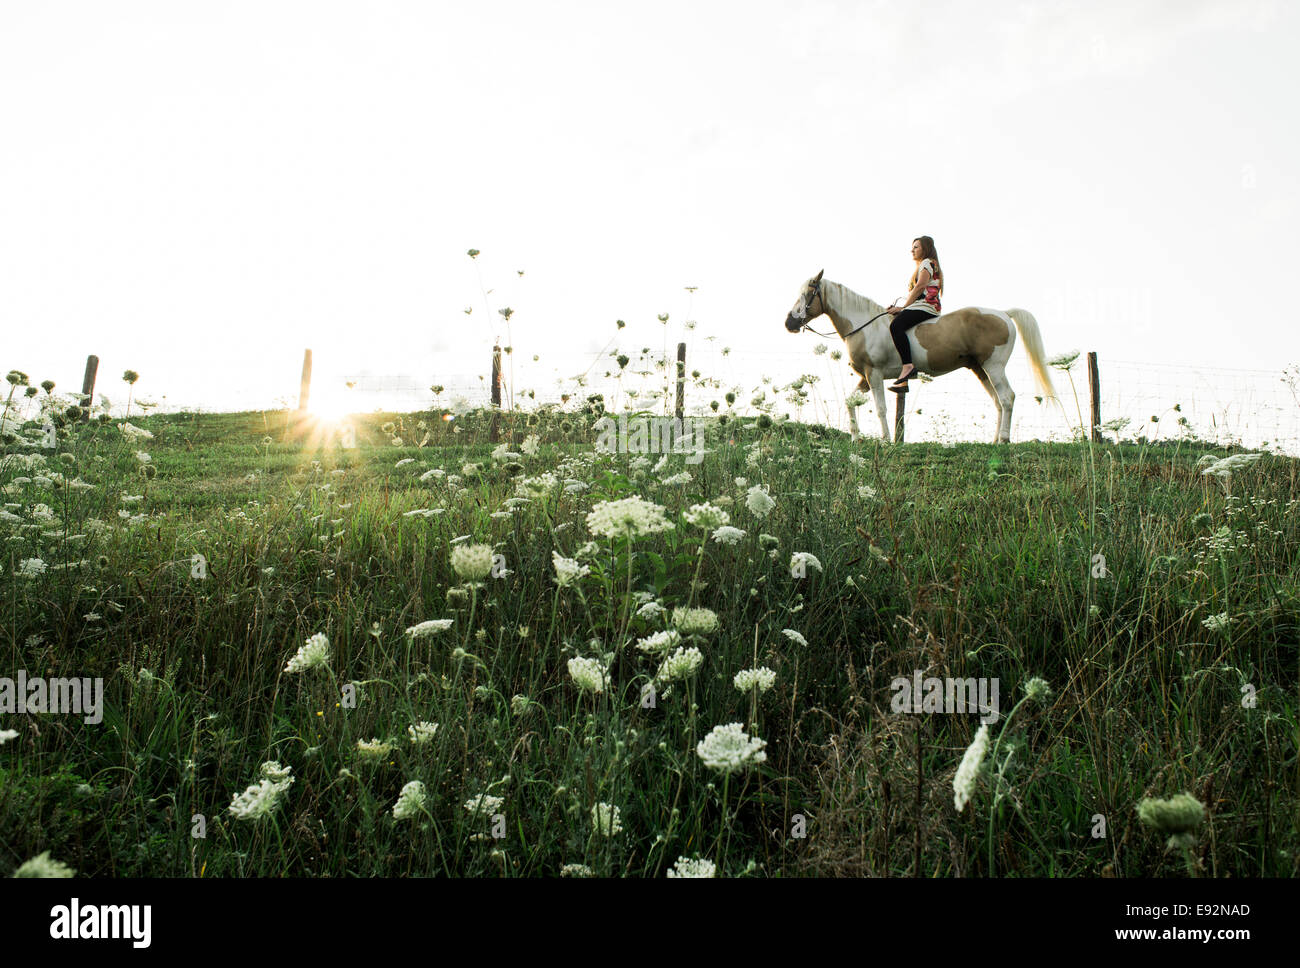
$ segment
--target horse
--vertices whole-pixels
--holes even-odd
[[[1035,380],[1044,399],[1060,403],[1046,368],[1042,339],[1036,318],[1026,310],[1015,308],[1005,311],[971,307],[940,315],[932,322],[921,322],[906,332],[916,370],[936,377],[964,367],[972,370],[997,405],[999,420],[994,443],[1010,443],[1010,427],[1015,395],[1005,376],[1005,366],[1014,348],[1017,328],[1026,347]],[[886,418],[885,382],[900,375],[903,363],[888,329],[891,318],[886,308],[841,284],[823,279],[824,269],[805,283],[784,324],[789,333],[798,333],[822,313],[828,315],[846,345],[852,369],[861,379],[856,389],[872,392],[881,424],[882,440],[892,440]],[[855,402],[848,405],[852,439],[860,439]]]

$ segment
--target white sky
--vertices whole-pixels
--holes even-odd
[[[905,290],[913,236],[933,235],[947,276],[944,305],[1025,306],[1038,316],[1050,354],[1078,347],[1111,358],[1278,369],[1300,359],[1300,337],[1287,285],[1297,260],[1297,5],[1271,2],[1056,3],[598,2],[0,2],[0,364],[77,391],[87,352],[102,357],[98,390],[123,398],[122,369],[141,371],[137,394],[218,407],[254,393],[294,396],[303,347],[314,348],[317,376],[368,369],[433,382],[442,374],[483,370],[503,305],[512,306],[515,352],[578,371],[627,319],[625,348],[663,345],[657,313],[670,312],[669,340],[688,316],[731,348],[734,366],[812,357],[813,336],[789,336],[781,325],[804,280],[818,271],[886,304]]]

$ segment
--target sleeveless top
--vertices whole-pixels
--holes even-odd
[[[927,270],[931,275],[931,284],[927,285],[921,297],[906,307],[907,311],[920,310],[936,315],[942,314],[939,296],[939,285],[934,279],[934,265],[929,258],[922,260],[917,270],[917,275],[922,270]]]

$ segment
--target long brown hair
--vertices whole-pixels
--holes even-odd
[[[935,267],[932,280],[938,284],[940,294],[943,292],[944,278],[933,239],[928,236],[923,236],[913,240],[921,242],[922,259],[930,259]],[[914,272],[908,285],[909,290],[916,286],[919,275],[919,267]]]

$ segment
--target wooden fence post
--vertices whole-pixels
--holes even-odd
[[[1090,351],[1087,356],[1090,399],[1091,437],[1095,443],[1102,443],[1100,424],[1101,422],[1100,409],[1099,373],[1096,351]]]
[[[684,416],[685,362],[686,354],[686,342],[679,342],[677,349],[677,370],[675,411],[676,419],[681,420]]]
[[[99,360],[98,355],[88,355],[83,379],[82,394],[87,397],[82,414],[82,422],[88,422],[90,414],[90,409],[93,403],[93,394]]]
[[[904,443],[904,424],[905,404],[907,392],[906,386],[904,386],[901,392],[896,393],[895,425],[894,430],[894,443]]]
[[[502,401],[502,371],[501,348],[498,344],[493,349],[491,368],[491,401],[493,409],[490,432],[490,442],[498,442],[500,410]]]
[[[309,400],[312,369],[312,349],[305,349],[300,386],[300,395],[298,407],[299,412],[307,410]]]

